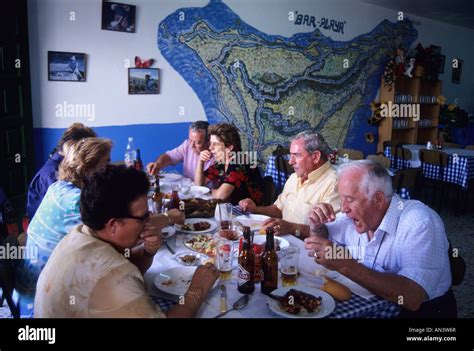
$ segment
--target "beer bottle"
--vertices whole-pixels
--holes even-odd
[[[176,186],[172,186],[171,202],[171,206],[170,209],[179,209],[180,207],[180,200],[178,192],[178,187]]]
[[[246,226],[244,227],[243,236],[242,249],[240,252],[238,260],[238,291],[243,294],[249,294],[253,292],[255,287],[254,280],[254,253],[252,248],[251,239],[251,232],[250,227]]]
[[[267,227],[266,232],[266,241],[265,250],[262,256],[261,260],[261,264],[263,275],[263,279],[261,283],[261,292],[264,294],[269,294],[278,287],[278,257],[274,245],[274,234],[273,227]]]
[[[134,162],[134,168],[140,171],[142,171],[144,170],[143,165],[141,158],[141,156],[140,149],[137,149],[136,152],[136,158]]]
[[[159,174],[155,175],[155,188],[152,197],[153,202],[154,200],[156,211],[157,209],[157,213],[160,213],[162,208],[163,202],[163,194],[160,189]]]

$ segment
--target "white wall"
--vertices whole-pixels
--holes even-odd
[[[91,126],[107,126],[120,125],[187,122],[206,118],[201,104],[194,92],[183,79],[162,57],[157,47],[157,31],[159,22],[179,7],[202,6],[208,4],[206,0],[179,1],[171,0],[124,0],[125,3],[137,5],[136,34],[101,30],[101,0],[28,0],[34,128],[65,128],[71,123],[71,119],[55,116],[55,105],[65,103],[94,104],[96,117],[94,121],[83,121]],[[347,40],[370,31],[384,19],[396,20],[398,12],[355,1],[277,0],[226,0],[225,3],[247,23],[266,33],[290,36],[296,33],[313,31],[313,27],[299,26],[288,20],[288,12],[293,11],[310,15],[346,21],[343,35],[322,29],[323,34],[338,40]],[[474,77],[472,65],[472,57],[474,53],[474,31],[469,30],[425,19],[415,18],[422,23],[416,27],[420,35],[417,42],[421,41],[424,45],[435,44],[441,46],[446,57],[445,74],[439,77],[444,80],[443,93],[450,99],[458,98],[460,104],[469,110],[474,111]],[[87,53],[87,82],[48,82],[47,77],[47,50]],[[144,96],[128,95],[126,61],[128,58],[133,68],[135,55],[145,58],[153,58],[157,61],[154,66],[161,69],[161,94]],[[454,56],[464,60],[461,85],[451,84],[449,62]],[[185,106],[185,116],[179,116],[179,106]],[[75,21],[70,21],[70,11],[75,11]]]

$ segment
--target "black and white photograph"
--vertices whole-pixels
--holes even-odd
[[[144,69],[142,68],[129,68],[129,72],[128,89],[129,94],[159,94],[159,69],[151,68]]]
[[[86,82],[86,54],[84,53],[64,52],[48,51],[48,81],[69,81]]]
[[[133,33],[135,32],[135,22],[136,6],[131,5],[112,2],[102,2],[102,29],[105,30],[117,31]]]

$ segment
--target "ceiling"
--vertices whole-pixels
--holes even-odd
[[[363,2],[388,8],[406,13],[410,13],[420,17],[423,17],[467,28],[474,29],[474,0],[389,0],[361,0]]]

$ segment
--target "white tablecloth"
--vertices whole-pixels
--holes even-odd
[[[353,293],[353,297],[348,301],[336,304],[336,310],[328,317],[339,318],[362,317],[394,317],[398,312],[398,307],[373,295],[362,287],[335,272],[328,271],[314,262],[313,258],[308,256],[302,241],[291,235],[282,236],[293,246],[297,246],[300,250],[299,261],[299,267],[301,274],[298,278],[298,285],[302,285],[319,288],[324,280],[319,275],[324,273],[349,287]],[[160,292],[154,285],[154,278],[161,271],[175,267],[183,267],[173,257],[173,256],[164,245],[156,254],[152,265],[144,276],[149,294],[177,301],[177,298]],[[231,318],[278,318],[279,316],[272,312],[266,305],[267,297],[260,292],[260,284],[256,284],[254,293],[250,297],[248,305],[240,311],[232,311],[224,317]],[[199,318],[212,318],[220,313],[220,294],[218,288],[212,290],[202,306],[197,316]],[[228,299],[228,309],[230,309],[233,303],[242,295],[238,292],[236,280],[237,268],[237,259],[234,258],[233,280],[226,282]],[[169,239],[170,244],[178,254],[189,250],[183,244],[184,235],[177,234]],[[279,287],[283,286],[280,281]]]

